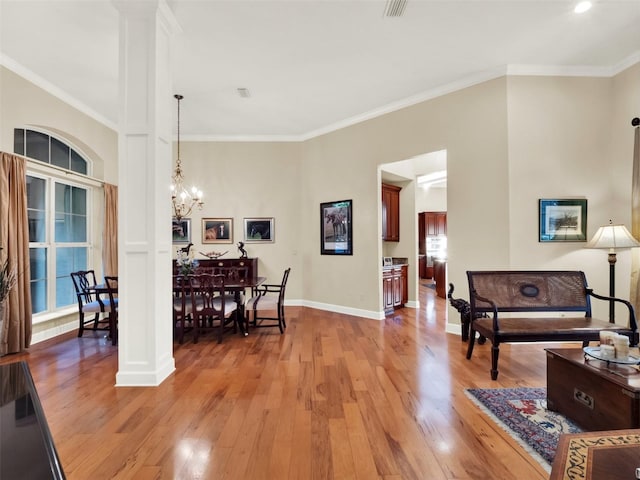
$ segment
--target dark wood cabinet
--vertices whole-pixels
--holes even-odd
[[[446,212],[424,212],[424,228],[425,236],[446,236],[447,230]]]
[[[215,267],[237,267],[248,266],[248,277],[254,278],[258,276],[258,258],[234,258],[204,259],[198,258],[199,268],[205,269]],[[175,271],[176,265],[174,259],[173,263]]]
[[[383,271],[383,305],[385,312],[393,310],[394,306],[393,280],[393,273],[391,269]]]
[[[400,198],[399,192],[400,194],[401,187],[387,184],[382,184],[382,240],[399,242],[400,218],[399,208]]]
[[[390,313],[396,308],[402,308],[408,301],[408,265],[394,265],[383,270],[383,306],[386,313]]]
[[[433,268],[434,272],[434,276],[436,287],[436,295],[442,298],[446,298],[446,262],[441,260],[435,260]]]

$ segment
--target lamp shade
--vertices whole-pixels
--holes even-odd
[[[585,248],[614,249],[619,249],[636,247],[640,246],[640,242],[637,241],[627,229],[624,225],[616,225],[611,224],[599,227],[592,239],[585,245]]]

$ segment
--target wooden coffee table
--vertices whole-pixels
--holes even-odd
[[[602,480],[635,479],[635,468],[640,467],[640,429],[620,430],[561,435],[553,465],[550,480]]]
[[[587,431],[595,431],[640,428],[640,372],[632,366],[609,363],[589,357],[585,358],[582,348],[563,348],[561,349],[547,349],[547,409],[561,413]]]

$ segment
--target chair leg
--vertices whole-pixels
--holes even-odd
[[[111,336],[112,345],[116,346],[118,342],[117,313],[111,312],[110,312],[109,315],[110,334]]]
[[[498,376],[498,369],[497,369],[499,353],[499,344],[498,342],[494,340],[492,344],[492,363],[491,376],[492,380],[496,380]]]
[[[79,314],[79,326],[78,337],[82,337],[83,336],[84,328],[84,315],[82,311],[80,311]]]
[[[94,324],[93,329],[94,331],[98,329],[98,325],[100,314],[101,313],[96,313],[94,317]]]
[[[475,342],[476,332],[474,328],[473,329],[473,324],[471,324],[469,333],[468,346],[466,357],[467,359],[471,359],[472,354]]]

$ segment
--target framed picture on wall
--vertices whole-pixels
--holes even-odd
[[[353,255],[352,226],[352,200],[341,200],[343,201],[328,202],[320,204],[320,232],[321,254],[326,255]]]
[[[586,242],[587,222],[587,199],[539,199],[539,242]]]
[[[233,243],[233,218],[202,218],[202,244],[227,243]]]
[[[244,243],[273,243],[275,240],[274,221],[274,217],[262,217],[258,218],[244,218]]]
[[[180,219],[172,218],[172,242],[175,244],[187,244],[191,242],[191,219],[185,218]]]

